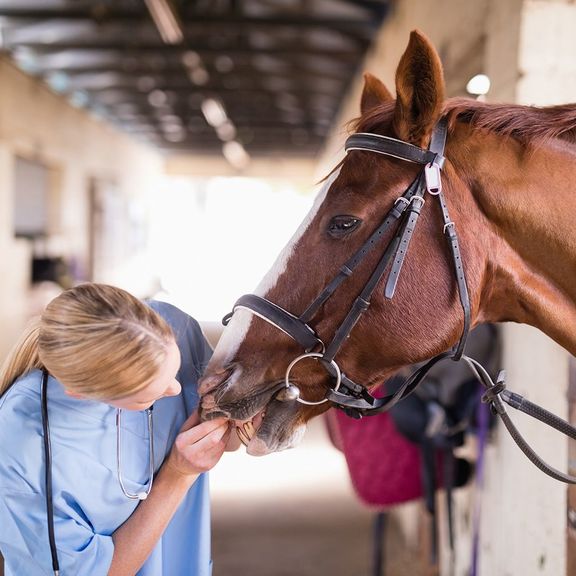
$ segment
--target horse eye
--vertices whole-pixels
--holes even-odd
[[[335,238],[340,238],[350,233],[354,230],[361,224],[362,220],[350,215],[340,215],[332,218],[328,227],[328,233]]]

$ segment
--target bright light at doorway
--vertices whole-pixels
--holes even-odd
[[[304,194],[291,184],[244,178],[215,178],[207,180],[180,178],[171,178],[152,200],[151,213],[151,250],[154,268],[163,292],[162,297],[180,307],[202,322],[219,321],[239,296],[253,290],[270,267],[312,205],[314,194]]]

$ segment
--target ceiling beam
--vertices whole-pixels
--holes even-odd
[[[276,97],[286,93],[296,96],[308,97],[311,96],[332,97],[335,102],[339,100],[332,89],[324,89],[314,86],[308,87],[304,82],[295,87],[284,90],[273,90],[264,86],[247,86],[231,87],[220,85],[203,86],[199,87],[191,84],[185,76],[180,82],[166,83],[157,84],[153,89],[168,93],[189,95],[197,93],[218,95],[219,94],[241,94],[250,95],[259,94],[272,97]],[[89,87],[81,89],[89,94],[99,95],[108,92],[117,92],[126,93],[138,97],[148,97],[148,92],[139,90],[134,83],[128,83],[121,81],[111,86],[90,88]]]
[[[236,112],[230,114],[235,127],[239,130],[248,131],[253,129],[264,131],[268,129],[283,128],[294,130],[302,130],[315,133],[319,131],[324,132],[324,128],[320,127],[309,119],[304,119],[297,124],[290,123],[281,116],[271,114],[266,111],[259,114],[244,110],[242,114]],[[184,126],[191,130],[200,129],[205,129],[215,134],[213,129],[197,111],[184,106],[174,106],[171,113],[180,118]],[[153,114],[151,108],[141,103],[134,103],[137,108],[133,120],[128,116],[119,113],[114,115],[120,122],[137,125],[151,125],[158,126],[162,124],[161,119]],[[113,105],[110,112],[114,112]]]
[[[379,22],[371,18],[361,19],[323,17],[311,14],[298,16],[289,15],[254,17],[237,14],[202,14],[183,9],[178,9],[185,31],[194,32],[201,30],[219,31],[226,30],[243,31],[256,28],[297,28],[298,30],[314,28],[327,29],[354,35],[363,34],[372,35],[379,27]],[[87,7],[50,8],[39,6],[30,8],[12,7],[0,7],[0,17],[21,22],[56,19],[61,20],[91,20],[103,23],[123,23],[128,24],[151,23],[147,12],[102,5]]]
[[[159,76],[167,78],[173,76],[182,77],[182,65],[179,61],[167,62],[160,67],[152,65],[142,60],[135,60],[130,57],[123,64],[121,58],[110,63],[97,65],[55,66],[54,68],[74,78],[79,77],[97,75],[107,73],[116,73],[124,77]],[[288,62],[289,68],[277,72],[256,70],[253,66],[241,63],[235,63],[233,68],[230,72],[222,73],[212,70],[211,62],[204,62],[209,71],[224,79],[229,76],[239,75],[243,78],[248,78],[252,81],[261,81],[267,78],[276,78],[280,77],[301,79],[305,81],[309,79],[324,79],[334,81],[348,82],[355,69],[355,63],[341,64],[339,71],[311,70],[297,60]],[[50,72],[53,68],[49,63],[39,63],[39,74]]]
[[[355,7],[360,7],[376,17],[381,18],[385,17],[391,9],[391,0],[334,0],[343,4],[353,5]]]
[[[252,132],[252,137],[250,141],[246,141],[240,136],[240,140],[246,145],[256,144],[266,142],[274,141],[280,136],[284,139],[290,140],[294,135],[296,131],[291,129],[279,127],[281,128],[270,128],[260,131],[256,130]],[[201,139],[205,142],[211,141],[217,143],[223,143],[217,137],[213,131],[187,130],[187,135],[184,141],[188,140]],[[308,132],[306,135],[306,141],[311,143],[314,142],[320,142],[324,137]],[[133,133],[154,134],[145,128],[139,130],[138,126],[124,125],[123,126],[128,128]],[[156,134],[161,135],[161,130],[157,129]]]
[[[49,54],[70,51],[105,52],[110,51],[127,54],[131,53],[135,54],[146,53],[173,54],[183,53],[186,49],[194,51],[200,54],[221,54],[231,50],[236,55],[306,56],[325,57],[341,60],[356,61],[362,54],[362,50],[358,49],[342,50],[330,50],[308,47],[297,44],[290,46],[263,48],[245,46],[224,46],[190,45],[185,49],[181,46],[156,43],[132,43],[129,39],[126,43],[112,42],[72,42],[38,43],[26,43],[21,45],[39,54]],[[18,45],[7,45],[8,50],[14,48]]]

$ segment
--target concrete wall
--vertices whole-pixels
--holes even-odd
[[[0,257],[0,358],[3,356],[29,311],[30,295],[29,276],[32,248],[31,241],[15,238],[13,231],[13,212],[14,162],[16,155],[47,165],[53,175],[53,188],[50,192],[50,236],[41,248],[49,255],[60,255],[73,261],[80,277],[87,275],[89,209],[88,192],[91,181],[113,183],[127,210],[141,220],[145,219],[147,196],[153,192],[163,169],[163,158],[150,149],[133,141],[110,126],[68,103],[65,98],[53,92],[42,83],[18,70],[7,58],[0,60]],[[125,228],[126,238],[120,240],[114,269],[103,269],[98,280],[113,282],[139,293],[147,291],[145,276],[132,274],[139,263],[139,270],[145,270],[142,241],[137,245],[128,238],[135,226],[145,226],[145,222],[127,222]]]
[[[358,115],[363,71],[369,71],[380,77],[393,93],[395,69],[413,28],[418,28],[428,36],[438,49],[444,64],[448,95],[461,95],[468,79],[478,72],[486,73],[493,82],[487,100],[542,105],[576,101],[576,34],[576,6],[569,0],[442,0],[435,2],[399,0],[367,59],[341,109],[330,140],[318,166],[318,174],[326,173],[341,157],[347,122]],[[527,460],[509,437],[505,429],[499,425],[487,451],[485,489],[478,495],[471,489],[459,492],[456,519],[457,549],[452,572],[446,546],[443,551],[442,573],[463,576],[469,573],[474,502],[481,500],[480,576],[555,575],[566,575],[566,487],[544,475]],[[509,387],[563,417],[567,415],[568,354],[538,331],[529,327],[511,324],[503,326],[503,367],[507,370]],[[567,442],[564,437],[525,417],[514,415],[521,430],[544,458],[559,469],[566,470]]]
[[[518,79],[516,96],[519,103],[538,105],[553,105],[576,101],[576,37],[575,31],[576,21],[576,7],[572,0],[525,0],[521,14],[521,27],[519,40]]]

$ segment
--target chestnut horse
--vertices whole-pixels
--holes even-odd
[[[391,137],[425,151],[439,122],[446,123],[447,135],[442,168],[443,195],[459,241],[469,305],[470,327],[484,322],[512,321],[536,326],[572,354],[576,354],[576,231],[572,217],[576,214],[576,195],[570,191],[576,176],[576,105],[545,108],[488,104],[466,99],[445,99],[442,67],[436,51],[424,36],[414,31],[396,72],[396,99],[374,76],[366,75],[356,132]],[[256,431],[246,448],[250,454],[261,455],[293,446],[301,438],[308,420],[329,408],[331,402],[321,402],[342,372],[369,389],[387,379],[402,367],[423,361],[457,345],[465,329],[461,286],[456,282],[451,249],[445,238],[446,225],[439,196],[427,194],[392,299],[388,293],[386,273],[380,279],[368,308],[344,340],[328,370],[311,357],[290,368],[290,381],[296,383],[308,405],[278,395],[290,363],[304,353],[305,346],[250,310],[238,306],[223,334],[201,384],[203,418],[224,414],[238,421],[254,421]],[[327,180],[310,213],[255,293],[299,317],[373,233],[422,171],[422,164],[407,162],[406,158],[351,146],[345,159]],[[319,341],[330,342],[373,272],[394,232],[390,230],[308,320]]]

